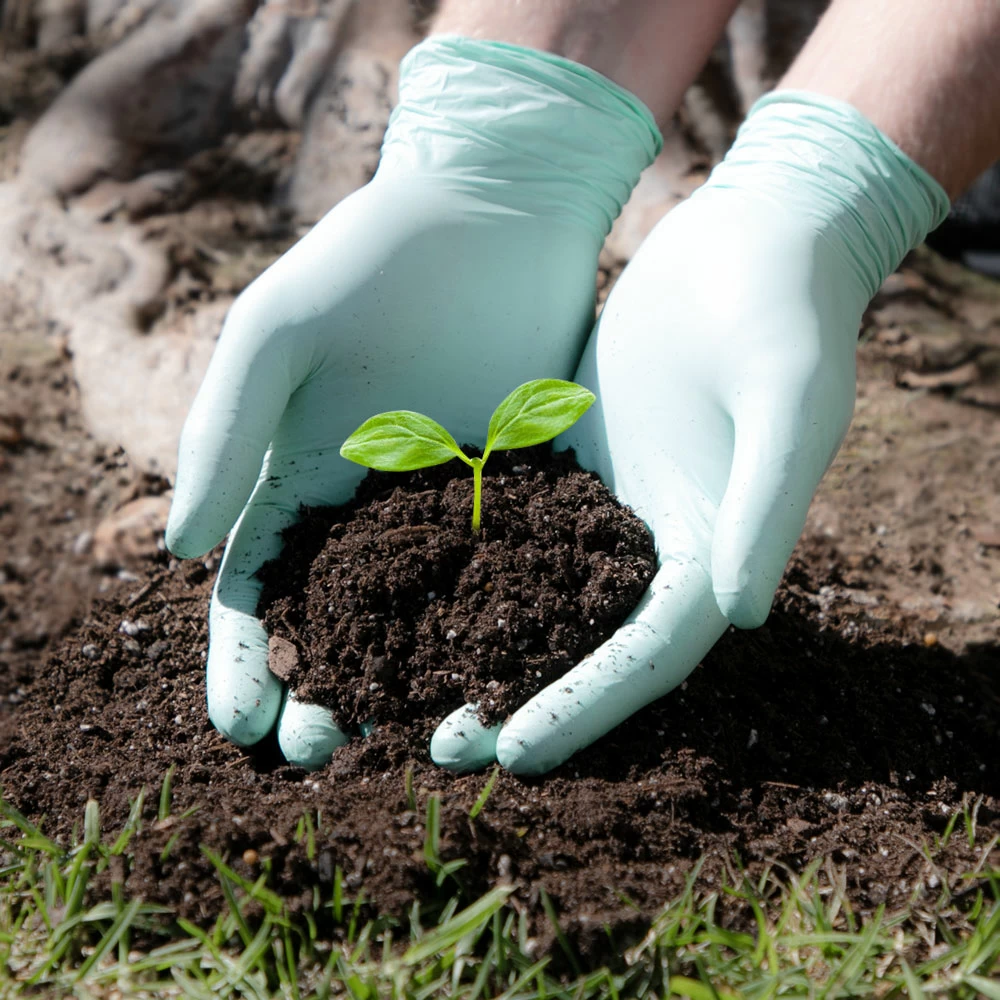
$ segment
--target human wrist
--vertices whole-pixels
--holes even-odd
[[[430,32],[507,42],[550,52],[590,67],[642,99],[662,126],[669,123],[724,30],[738,0],[586,0],[546,0],[537,3],[520,0],[442,0]]]
[[[400,65],[399,99],[386,133],[379,172],[446,176],[450,188],[511,208],[556,212],[598,229],[603,238],[644,169],[660,150],[663,139],[648,108],[635,96],[588,67],[556,55],[511,44],[435,34],[410,51]]]
[[[831,242],[854,272],[869,300],[910,251],[947,216],[950,201],[941,185],[860,112],[845,102],[806,91],[778,90],[763,96],[752,108],[727,156],[713,173],[708,185],[741,188],[774,200],[777,207],[795,214]]]
[[[957,196],[985,169],[1000,158],[1000,61],[996,57],[1000,36],[1000,4],[973,0],[952,0],[945,9],[938,0],[833,0],[778,88],[809,91],[848,102],[868,118],[903,151],[927,170],[952,197]]]

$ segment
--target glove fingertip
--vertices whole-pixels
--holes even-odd
[[[253,427],[248,414],[237,410],[237,405],[245,406],[247,399],[261,398],[262,393],[246,390],[237,402],[228,404],[218,400],[204,386],[189,414],[182,433],[171,507],[168,517],[166,543],[169,551],[182,558],[192,558],[204,554],[220,542],[232,528],[250,499],[259,477],[265,453],[285,400],[272,401],[271,419],[265,421],[258,412],[254,414],[258,426]],[[230,420],[240,428],[220,426],[216,413],[236,413]]]
[[[165,533],[165,544],[169,552],[180,559],[198,558],[209,551],[225,536],[226,530],[207,532],[204,525],[198,525],[198,517],[188,512],[179,512],[176,502],[171,507]]]
[[[332,757],[334,751],[348,742],[349,737],[335,722],[329,710],[320,706],[300,702],[290,695],[285,702],[278,725],[278,741],[280,749],[288,762],[310,771],[316,770],[326,765]]]
[[[516,775],[529,777],[543,775],[565,761],[566,757],[551,758],[532,745],[531,741],[521,734],[515,721],[501,732],[496,744],[496,759],[505,769]]]
[[[225,738],[241,747],[253,746],[269,734],[277,721],[283,698],[282,683],[268,670],[266,638],[261,641],[263,630],[259,623],[242,616],[239,625],[209,613],[212,636],[206,669],[206,703],[209,718],[213,725]]]
[[[250,497],[260,469],[260,456],[254,455],[250,461],[239,463],[237,467],[221,468],[215,463],[204,463],[203,467],[190,468],[182,464],[179,469],[167,522],[165,542],[169,551],[181,558],[193,558],[204,554],[224,539],[239,517]]]
[[[229,699],[224,704],[219,704],[219,700],[210,698],[208,710],[209,718],[216,730],[228,740],[238,746],[245,748],[252,747],[266,736],[273,726],[276,711],[268,711],[266,705],[257,710],[242,710]]]
[[[730,623],[740,629],[754,629],[764,624],[769,615],[773,600],[774,588],[747,586],[736,589],[714,587],[715,598],[720,610]]]
[[[435,730],[430,743],[430,756],[435,764],[448,770],[458,773],[480,770],[496,760],[496,748],[500,725],[486,727],[479,721],[475,707],[471,705],[465,705],[448,716]]]
[[[758,517],[748,524],[746,510],[734,511],[723,506],[715,531],[711,560],[712,587],[718,608],[731,624],[742,629],[752,629],[763,625],[769,615],[774,596],[799,533],[797,520],[787,516]]]

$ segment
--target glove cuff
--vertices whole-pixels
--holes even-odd
[[[639,99],[592,69],[555,55],[510,44],[437,34],[420,43],[405,56],[400,66],[399,99],[384,140],[379,172],[432,175],[487,202],[548,217],[560,215],[583,223],[604,238],[644,168],[650,164],[662,146],[662,137],[649,110]]]
[[[711,186],[738,184],[774,198],[785,209],[813,222],[850,263],[870,298],[910,251],[947,217],[950,202],[942,186],[854,107],[844,102],[806,91],[778,90],[761,97],[752,108],[725,160],[713,171]]]

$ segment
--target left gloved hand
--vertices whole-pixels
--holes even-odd
[[[374,413],[403,407],[433,414],[463,441],[481,440],[494,404],[519,383],[538,376],[566,377],[575,366],[592,321],[598,253],[612,221],[661,141],[650,113],[625,91],[594,72],[557,56],[505,44],[438,35],[416,46],[401,64],[400,97],[384,141],[381,162],[373,181],[340,203],[240,295],[228,315],[214,355],[182,433],[176,487],[165,539],[171,551],[185,557],[202,554],[230,533],[210,607],[206,684],[209,717],[219,731],[238,745],[253,745],[274,729],[285,758],[308,768],[320,767],[347,738],[326,709],[298,701],[268,669],[268,636],[256,613],[260,587],[255,571],[282,551],[281,531],[296,519],[299,506],[347,502],[364,472],[338,454],[343,439]]]
[[[862,312],[884,279],[947,212],[948,200],[940,186],[850,106],[807,93],[777,92],[758,102],[728,155],[704,186],[656,226],[613,289],[575,378],[598,394],[597,404],[561,440],[651,527],[661,564],[652,584],[628,623],[584,661],[532,699],[503,726],[484,730],[470,705],[458,710],[439,727],[430,747],[435,762],[460,771],[496,760],[518,774],[548,771],[681,682],[731,623],[747,629],[764,623],[782,572],[804,525],[810,502],[850,423],[855,393],[855,349]]]

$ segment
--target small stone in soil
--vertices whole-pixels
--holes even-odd
[[[288,682],[299,665],[299,658],[296,646],[291,642],[277,635],[272,635],[269,639],[269,668],[273,674],[283,681]]]

